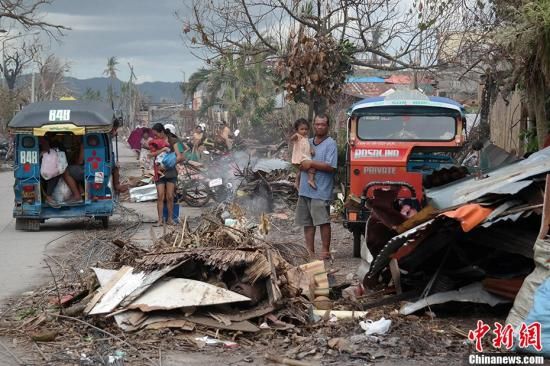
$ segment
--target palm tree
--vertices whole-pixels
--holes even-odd
[[[103,75],[108,76],[110,80],[110,84],[107,91],[108,96],[109,100],[110,101],[112,106],[114,106],[114,97],[115,99],[114,91],[114,87],[113,83],[117,78],[117,73],[118,69],[115,67],[118,65],[118,61],[116,56],[111,56],[113,57],[108,58],[107,65],[106,69],[103,71]]]

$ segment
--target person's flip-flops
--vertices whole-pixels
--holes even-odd
[[[52,199],[47,199],[46,201],[49,206],[53,208],[59,208],[62,206],[54,200]]]
[[[156,221],[158,222],[153,223],[152,227],[162,227],[163,225],[163,223]]]

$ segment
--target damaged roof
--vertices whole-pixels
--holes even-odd
[[[533,183],[533,178],[544,173],[550,172],[550,148],[546,148],[533,154],[528,158],[496,169],[484,175],[484,179],[477,179],[474,177],[467,178],[447,185],[426,190],[426,194],[431,205],[441,210],[471,202],[490,194],[515,194]]]

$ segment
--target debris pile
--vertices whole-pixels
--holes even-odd
[[[308,252],[300,245],[290,243],[273,244],[261,238],[266,227],[249,225],[237,206],[231,206],[225,211],[221,205],[216,211],[203,216],[197,228],[191,230],[186,219],[181,226],[157,239],[150,251],[132,257],[126,256],[124,262],[118,269],[93,268],[101,286],[87,304],[84,313],[90,315],[112,316],[120,328],[128,332],[146,329],[177,328],[183,330],[193,330],[197,327],[202,327],[254,333],[260,331],[260,327],[289,328],[308,322],[308,300],[303,294],[313,299],[316,293],[313,276],[307,267],[300,267],[308,258]],[[235,218],[231,226],[224,225],[221,216],[229,214]],[[324,289],[328,296],[328,282],[324,281]]]
[[[548,200],[549,190],[545,185],[545,177],[550,171],[550,149],[546,149],[532,155],[527,159],[503,166],[481,176],[467,178],[439,187],[426,190],[428,205],[409,219],[393,214],[391,205],[379,204],[373,207],[367,230],[367,246],[374,259],[363,281],[364,286],[370,288],[384,286],[394,288],[396,299],[415,301],[401,306],[400,314],[408,315],[427,306],[453,301],[486,303],[492,305],[513,301],[527,275],[534,270],[533,246],[539,233],[543,203]],[[381,193],[385,199],[397,193],[386,191]]]
[[[252,164],[250,162],[242,168],[239,168],[236,176],[241,180],[236,193],[236,201],[252,213],[265,212],[271,212],[280,208],[284,208],[293,207],[297,201],[297,197],[294,184],[295,174],[290,172],[290,163],[279,159],[259,159]]]

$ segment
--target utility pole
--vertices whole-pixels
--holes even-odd
[[[128,64],[130,71],[129,92],[129,119],[133,129],[135,128],[134,107],[133,85],[133,79],[137,79],[134,72],[133,66],[128,62]]]
[[[35,101],[35,76],[34,67],[32,71],[31,82],[31,103],[34,103]]]

